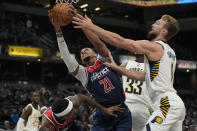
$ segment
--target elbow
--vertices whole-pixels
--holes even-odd
[[[145,82],[143,81],[145,81],[145,77],[141,77],[140,79],[139,77],[139,81]]]

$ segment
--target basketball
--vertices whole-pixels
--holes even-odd
[[[73,6],[69,4],[65,3],[59,3],[57,4],[53,7],[53,8],[51,12],[51,16],[54,22],[55,23],[60,25],[61,26],[65,26],[69,24],[72,20],[73,15],[74,17],[75,11],[75,10]]]

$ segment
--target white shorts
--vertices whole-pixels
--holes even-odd
[[[182,126],[185,116],[185,107],[183,102],[179,96],[175,93],[168,92],[160,95],[156,97],[154,104],[153,102],[154,107],[154,111],[153,113],[148,120],[145,129],[144,127],[144,131],[182,131]]]
[[[125,102],[129,109],[132,115],[132,124],[134,131],[142,131],[145,126],[147,121],[150,116],[150,112],[148,108],[145,104],[139,103],[133,103]]]

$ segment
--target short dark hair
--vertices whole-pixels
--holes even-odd
[[[68,100],[63,98],[60,98],[56,100],[55,101],[52,105],[52,109],[53,113],[59,113],[63,111],[68,107],[69,101]]]
[[[30,93],[32,97],[34,94],[34,93],[38,95],[39,95],[39,92],[35,91],[33,91]]]
[[[175,36],[179,31],[179,26],[178,22],[175,18],[171,17],[173,16],[167,15],[166,14],[162,16],[161,19],[167,23],[163,26],[168,30],[168,34],[166,36],[167,41],[168,40]]]

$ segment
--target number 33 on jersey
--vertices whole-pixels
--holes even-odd
[[[131,79],[125,76],[122,76],[123,86],[123,87],[125,91],[126,98],[126,102],[141,102],[146,105],[150,105],[151,103],[151,101],[148,95],[147,88],[145,82],[140,81]],[[128,61],[126,66],[125,68],[130,70],[139,71],[144,71],[144,63],[133,61]]]

